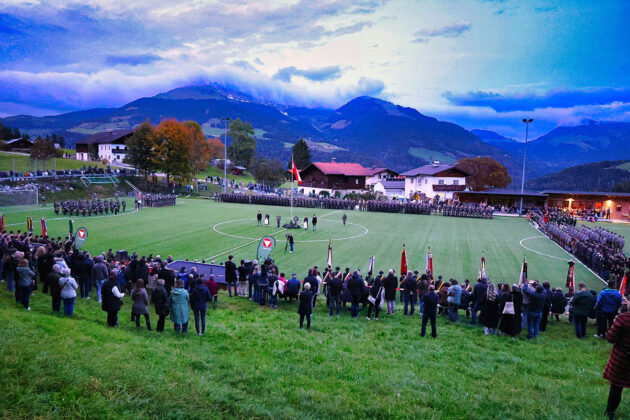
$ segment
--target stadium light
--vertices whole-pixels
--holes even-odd
[[[222,117],[221,120],[224,121],[224,171],[223,188],[223,192],[226,193],[227,187],[227,122],[230,121],[230,117]]]
[[[524,152],[522,174],[521,192],[520,203],[519,216],[522,216],[523,202],[524,187],[525,175],[525,170],[526,156],[528,136],[528,130],[529,124],[535,121],[531,118],[528,119],[523,117],[522,122],[526,124],[526,132],[524,150]]]

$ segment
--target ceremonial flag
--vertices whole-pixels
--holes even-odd
[[[330,239],[329,241],[328,254],[327,265],[331,267],[332,267],[333,261],[333,254],[332,243]]]
[[[2,214],[0,214],[0,232],[4,232],[5,230],[5,224],[4,215]]]
[[[374,267],[375,257],[373,256],[371,256],[369,260],[369,264],[368,273],[374,273]]]
[[[69,230],[70,236],[73,236],[73,231],[74,233],[73,226],[73,222],[70,218],[69,221]]]
[[[519,280],[519,283],[522,284],[527,283],[527,263],[525,258],[524,258],[521,272]]]
[[[401,265],[400,272],[401,276],[406,274],[408,270],[407,258],[406,254],[405,245],[403,244],[402,254],[401,259]]]
[[[621,283],[619,291],[622,296],[625,296],[625,292],[627,276],[625,273]]]
[[[138,195],[138,202],[141,203],[142,203],[142,194],[139,190]]]
[[[32,216],[31,218],[30,214],[27,218],[27,230],[28,232],[32,232],[33,230]]]
[[[574,268],[575,264],[572,260],[568,263],[569,265],[565,287],[571,287],[575,292],[575,287]]]
[[[426,261],[426,269],[431,276],[433,276],[433,263],[432,254],[429,247],[427,252]]]
[[[302,184],[302,180],[300,176],[299,172],[296,166],[292,155],[292,172],[295,178],[295,179],[298,183],[298,185],[300,185]]]
[[[484,277],[486,277],[485,260],[485,259],[482,253],[481,260],[480,268],[479,270],[479,274],[478,278],[480,279]]]
[[[47,236],[47,227],[46,222],[44,218],[41,218],[41,224],[42,234],[43,236]]]

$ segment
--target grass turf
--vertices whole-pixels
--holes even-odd
[[[14,167],[16,172],[28,172],[35,171],[35,161],[29,158],[29,156],[4,152],[0,152],[0,170],[11,171]],[[59,170],[74,169],[80,169],[84,167],[91,166],[105,167],[106,166],[98,162],[85,162],[72,159],[55,158],[44,161],[38,160],[37,163],[37,170],[54,170],[55,166],[55,159],[57,166],[55,167]]]
[[[492,220],[348,211],[348,226],[341,224],[342,211],[295,208],[293,213],[301,219],[317,214],[320,220],[317,231],[293,230],[296,242],[294,254],[284,253],[284,229],[256,227],[255,211],[269,212],[274,227],[276,214],[281,213],[284,222],[289,220],[289,208],[217,203],[212,201],[183,199],[174,208],[146,208],[136,214],[129,199],[126,212],[118,216],[92,217],[73,217],[75,227],[85,226],[90,235],[85,247],[93,253],[105,251],[110,248],[136,251],[141,255],[151,253],[190,259],[224,261],[230,253],[238,259],[254,259],[259,238],[267,234],[275,234],[277,245],[271,255],[283,271],[303,274],[312,265],[325,266],[329,238],[333,243],[334,264],[342,267],[361,268],[365,273],[370,255],[375,255],[376,270],[399,269],[402,244],[406,244],[410,269],[424,270],[427,247],[431,246],[435,272],[447,278],[476,279],[482,251],[486,259],[487,274],[496,283],[517,283],[523,256],[527,258],[530,278],[549,281],[554,286],[564,286],[569,255],[529,225],[525,219],[498,217]],[[54,215],[52,207],[42,209],[4,209],[6,229],[24,229],[27,213],[32,214],[34,221],[45,216],[50,236],[64,236],[68,228],[68,218]],[[578,263],[576,271],[576,282],[584,281],[591,289],[600,290],[602,282]],[[229,235],[220,234],[215,229]]]

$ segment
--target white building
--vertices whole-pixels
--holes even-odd
[[[128,151],[125,141],[133,134],[133,130],[116,130],[114,131],[102,132],[90,136],[76,143],[76,159],[84,161],[101,161],[110,164],[118,164],[122,163]]]
[[[394,198],[406,198],[405,189],[405,180],[402,179],[398,180],[384,180],[386,179],[378,181],[374,186],[372,190],[376,193],[380,193],[391,199]]]
[[[405,198],[413,198],[416,194],[432,198],[439,194],[441,199],[449,199],[453,198],[453,192],[458,191],[464,191],[466,187],[466,176],[470,175],[461,169],[449,164],[441,164],[437,161],[432,164],[426,165],[400,174],[405,177]]]
[[[365,187],[374,186],[380,181],[387,180],[398,176],[398,173],[394,171],[387,168],[367,168],[366,172],[367,172],[365,184],[367,186]]]

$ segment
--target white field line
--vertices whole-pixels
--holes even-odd
[[[537,228],[531,224],[528,225],[533,228],[538,232],[542,234],[542,236],[538,236],[526,238],[522,239],[519,243],[522,247],[530,251],[540,255],[552,258],[561,260],[565,261],[567,260],[557,257],[553,256],[537,251],[531,249],[523,245],[523,242],[530,239],[539,238],[546,238],[559,248],[565,253],[571,257],[571,259],[575,261],[581,265],[594,275],[595,277],[599,279],[605,284],[607,284],[605,280],[603,279],[596,273],[583,263],[577,258],[567,251],[554,241],[552,240],[541,231]]]

